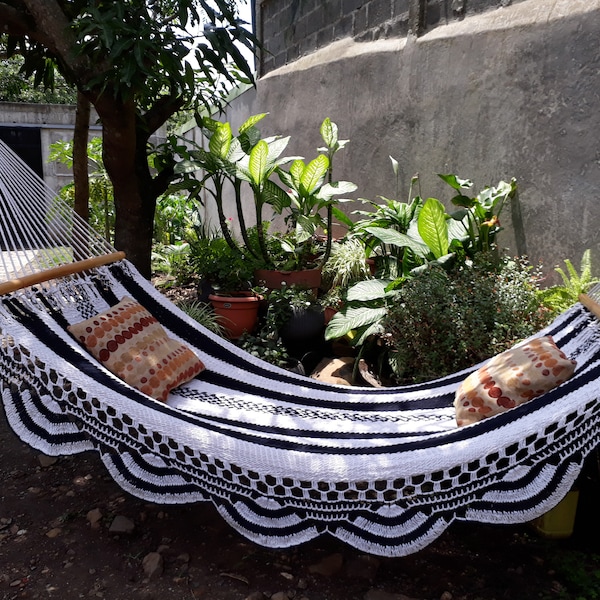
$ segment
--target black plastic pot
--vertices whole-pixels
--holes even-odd
[[[296,309],[292,316],[280,331],[281,338],[289,354],[302,362],[307,372],[311,371],[311,365],[304,364],[305,359],[311,363],[319,360],[324,353],[327,346],[324,339],[325,321],[323,311],[318,308]]]

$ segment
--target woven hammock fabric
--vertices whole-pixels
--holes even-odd
[[[600,330],[597,322],[580,304],[567,312],[541,334],[553,335],[559,346],[579,363],[575,376],[555,390],[510,411],[465,428],[456,428],[453,405],[454,391],[469,371],[426,384],[400,388],[352,388],[328,385],[284,371],[260,361],[191,321],[148,284],[126,260],[49,288],[9,294],[0,305],[2,393],[9,422],[22,439],[46,454],[71,454],[95,448],[113,477],[127,492],[157,503],[187,503],[210,499],[233,527],[255,542],[272,547],[294,546],[326,532],[373,555],[400,556],[419,550],[438,537],[454,519],[506,524],[530,521],[550,509],[568,492],[581,468],[584,457],[598,444],[600,427]],[[170,395],[168,405],[152,400],[115,378],[73,341],[65,326],[108,308],[125,295],[134,297],[158,318],[171,335],[188,343],[208,367],[205,372]]]
[[[418,551],[436,539],[454,520],[520,524],[542,515],[559,502],[575,481],[585,458],[600,442],[600,324],[578,303],[539,335],[551,335],[568,357],[577,359],[576,375],[556,389],[521,406],[468,427],[456,427],[453,403],[455,390],[472,369],[426,384],[397,388],[364,388],[329,385],[285,371],[255,358],[191,320],[148,283],[127,260],[9,290],[0,297],[0,388],[8,422],[21,439],[47,455],[67,455],[96,450],[116,482],[131,494],[156,503],[190,503],[209,500],[235,529],[257,543],[271,547],[288,547],[327,533],[371,554],[400,556]],[[144,395],[112,375],[70,336],[66,328],[103,311],[129,295],[154,315],[171,336],[188,344],[207,367],[195,380],[173,391],[165,405]],[[84,258],[113,253],[113,249],[78,220],[0,143],[0,256],[5,278],[19,277]]]

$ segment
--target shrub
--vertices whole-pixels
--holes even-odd
[[[446,271],[438,266],[433,266],[403,285],[383,321],[383,338],[388,350],[388,360],[394,378],[401,383],[424,381],[464,369],[508,348],[521,339],[533,334],[548,321],[548,312],[542,309],[537,296],[537,277],[533,269],[524,260],[503,260],[495,264],[486,256],[472,266]]]

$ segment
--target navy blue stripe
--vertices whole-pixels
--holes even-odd
[[[79,431],[70,433],[61,432],[58,434],[54,434],[32,419],[30,412],[26,410],[21,398],[21,395],[16,386],[11,386],[10,394],[11,398],[12,406],[17,415],[20,422],[30,433],[51,445],[59,446],[65,444],[80,443],[88,440],[86,436]],[[40,399],[36,390],[31,389],[31,400],[34,402],[37,412],[41,415],[52,425],[59,425],[64,423],[69,420],[48,410]],[[45,390],[40,386],[40,391],[42,394]]]
[[[131,471],[125,463],[123,459],[124,454],[120,454],[115,452],[110,452],[109,455],[111,461],[121,475],[123,479],[138,490],[153,494],[157,498],[166,494],[182,495],[189,494],[198,494],[199,491],[206,497],[205,490],[200,486],[189,481],[184,484],[178,484],[158,485],[147,479],[141,479]],[[128,453],[128,458],[134,460],[142,470],[151,475],[154,475],[156,480],[160,480],[163,477],[174,476],[185,479],[185,475],[177,470],[165,467],[158,467],[154,468],[146,462],[142,462],[138,454]]]
[[[515,501],[515,496],[511,496],[509,500],[502,502],[496,498],[493,502],[480,500],[469,503],[469,509],[487,511],[497,513],[506,513],[508,518],[511,513],[527,512],[536,508],[543,502],[548,500],[564,479],[570,466],[574,464],[581,465],[581,458],[579,454],[575,454],[574,456],[558,465],[550,481],[534,495]],[[491,487],[486,488],[484,492],[495,491],[510,493],[512,491],[518,492],[525,489],[527,485],[535,479],[534,474],[540,473],[546,463],[551,461],[546,461],[531,468],[526,477],[515,481],[503,481]]]

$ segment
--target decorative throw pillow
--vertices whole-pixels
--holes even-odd
[[[169,337],[163,328],[151,314],[137,302],[125,296],[117,305],[91,318],[77,324],[71,325],[68,329],[89,351],[96,358],[118,377],[147,395],[165,402],[172,389],[192,379],[204,369],[204,365],[187,346]]]
[[[467,377],[456,391],[454,406],[456,411],[456,418],[458,426],[468,425],[522,404],[553,389],[571,377],[575,369],[576,361],[568,359],[564,353],[557,347],[551,335],[534,339],[521,346],[507,351],[494,357],[478,370]]]

